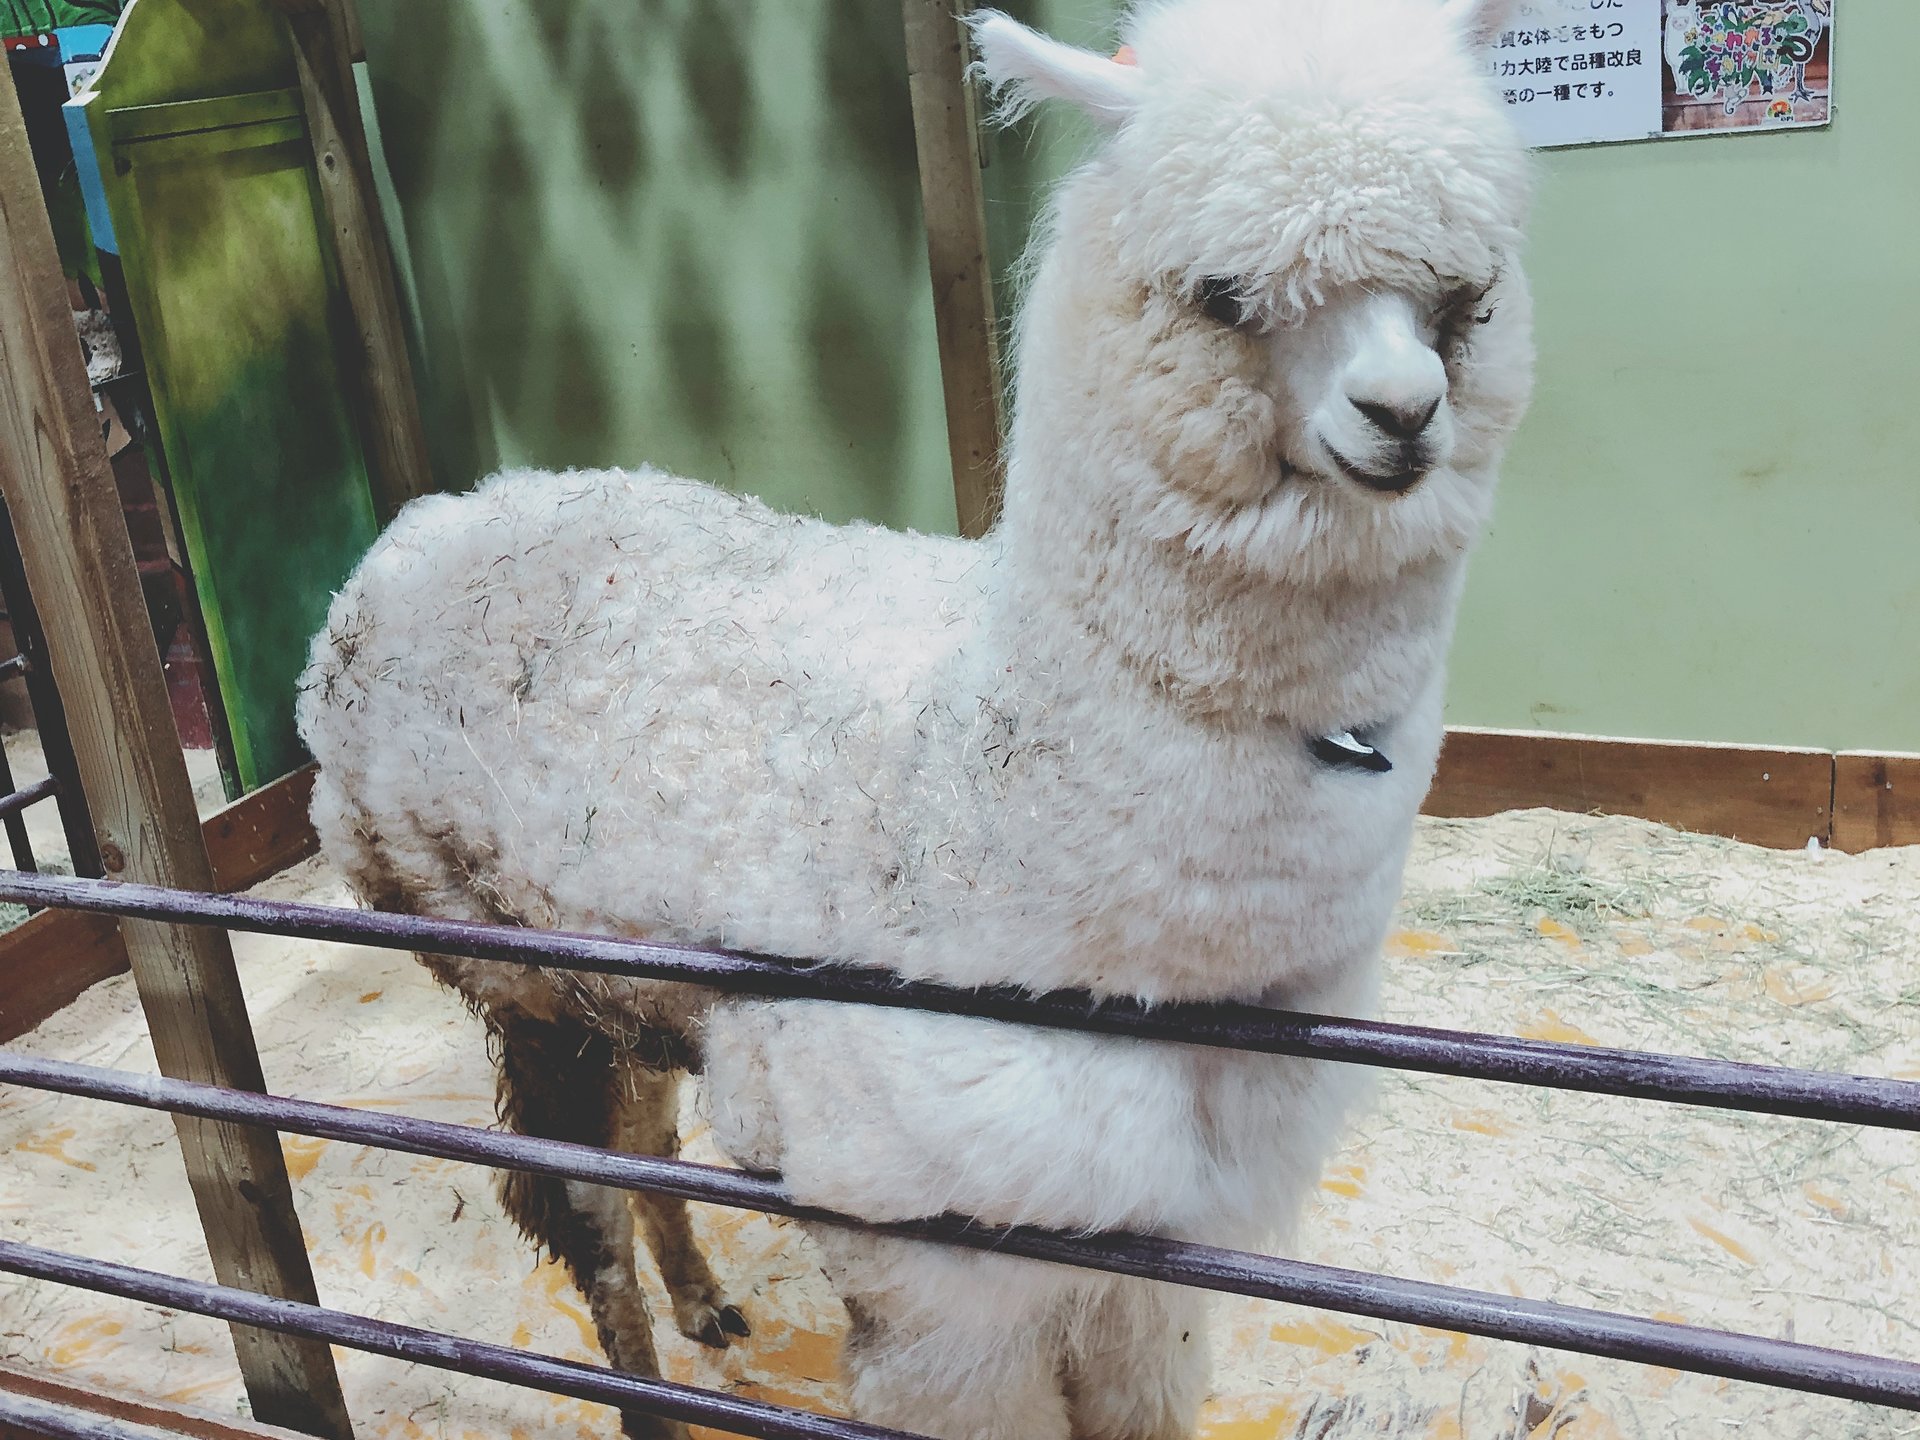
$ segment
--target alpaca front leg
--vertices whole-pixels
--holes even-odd
[[[585,1295],[605,1357],[615,1369],[655,1379],[661,1372],[652,1339],[652,1319],[635,1270],[635,1221],[625,1191],[528,1173],[508,1172],[499,1186],[504,1209],[529,1239],[567,1266],[576,1286]],[[500,1043],[497,1110],[509,1127],[522,1134],[609,1148],[614,1141],[622,1099],[612,1048],[602,1035],[574,1021],[549,1022],[498,1013],[488,1015]],[[631,1411],[622,1412],[622,1433],[629,1440],[690,1440],[685,1424]]]
[[[1190,1440],[1208,1390],[1210,1373],[1205,1294],[1201,1292],[1147,1281],[1123,1280],[1116,1282],[1069,1340],[1066,1378],[1072,1440]]]
[[[683,1335],[714,1348],[726,1348],[731,1337],[751,1334],[743,1313],[724,1296],[691,1230],[686,1203],[678,1198],[634,1191],[630,1198],[673,1304],[677,1325]],[[674,1074],[635,1065],[627,1067],[623,1088],[626,1098],[619,1117],[618,1148],[627,1153],[673,1158],[679,1155],[679,1079]]]
[[[1071,1440],[1062,1381],[1064,1319],[1084,1278],[1069,1270],[999,1257],[982,1256],[851,1231],[809,1226],[831,1277],[852,1321],[842,1357],[854,1415],[864,1421],[944,1440]]]
[[[1070,1440],[1071,1434],[1060,1378],[1057,1348],[1017,1323],[970,1330],[946,1321],[931,1329],[885,1321],[856,1299],[847,1302],[852,1324],[843,1354],[853,1413],[863,1421],[943,1440]]]
[[[612,1368],[637,1376],[657,1379],[661,1373],[652,1335],[652,1317],[635,1269],[635,1233],[633,1215],[626,1192],[601,1186],[541,1180],[546,1184],[560,1184],[570,1213],[562,1220],[551,1243],[555,1254],[566,1263],[578,1287],[584,1293],[604,1353]],[[684,1424],[632,1411],[622,1412],[622,1433],[629,1440],[690,1440]]]

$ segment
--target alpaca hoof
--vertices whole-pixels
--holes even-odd
[[[690,1309],[690,1313],[680,1316],[679,1329],[689,1338],[715,1349],[725,1349],[730,1345],[730,1337],[746,1338],[752,1332],[742,1312],[736,1306],[704,1304]]]

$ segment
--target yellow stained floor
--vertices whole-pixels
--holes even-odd
[[[1313,1260],[1920,1359],[1920,1136],[1391,1074],[1330,1168],[1294,1254]],[[1529,812],[1480,822],[1423,822],[1390,962],[1384,1011],[1396,1020],[1920,1078],[1920,849],[1853,857],[1770,853],[1636,823]],[[1207,1440],[1703,1440],[1887,1440],[1920,1434],[1920,1416],[1250,1301],[1220,1300]],[[582,1360],[599,1358],[582,1304],[553,1265],[538,1265],[499,1211],[483,1170],[295,1137],[284,1143],[325,1303]],[[405,957],[341,946],[235,938],[271,1085],[284,1093],[469,1123],[491,1122],[491,1076],[474,1022]],[[0,1235],[210,1279],[170,1124],[165,1117],[22,1091],[0,1089]],[[756,1329],[752,1340],[716,1355],[663,1328],[659,1342],[672,1378],[814,1408],[840,1405],[835,1353],[845,1318],[795,1227],[763,1217],[702,1208],[695,1221]],[[231,1349],[219,1324],[27,1282],[0,1279],[0,1353],[13,1362],[229,1414],[243,1405]],[[581,1440],[615,1434],[608,1411],[341,1351],[347,1396],[366,1440]],[[139,1070],[154,1064],[133,992],[125,979],[103,985],[20,1044],[36,1053]],[[315,862],[270,882],[266,893],[342,901],[340,886]],[[690,1108],[691,1154],[713,1159]]]

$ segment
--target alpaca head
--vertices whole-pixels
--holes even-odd
[[[1530,302],[1518,258],[1528,197],[1529,162],[1477,52],[1511,0],[1146,0],[1128,21],[1121,60],[1061,45],[994,13],[974,21],[984,71],[1012,112],[1048,98],[1074,103],[1108,132],[1098,156],[1063,186],[1022,316],[1020,388],[1009,521],[1045,531],[1071,522],[1186,550],[1258,574],[1299,582],[1386,578],[1404,567],[1467,549],[1486,522],[1500,450],[1524,409],[1531,378]]]

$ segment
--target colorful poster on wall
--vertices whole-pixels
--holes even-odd
[[[1488,64],[1525,135],[1537,148],[1823,125],[1831,120],[1833,0],[1522,0],[1511,27],[1495,39]]]

